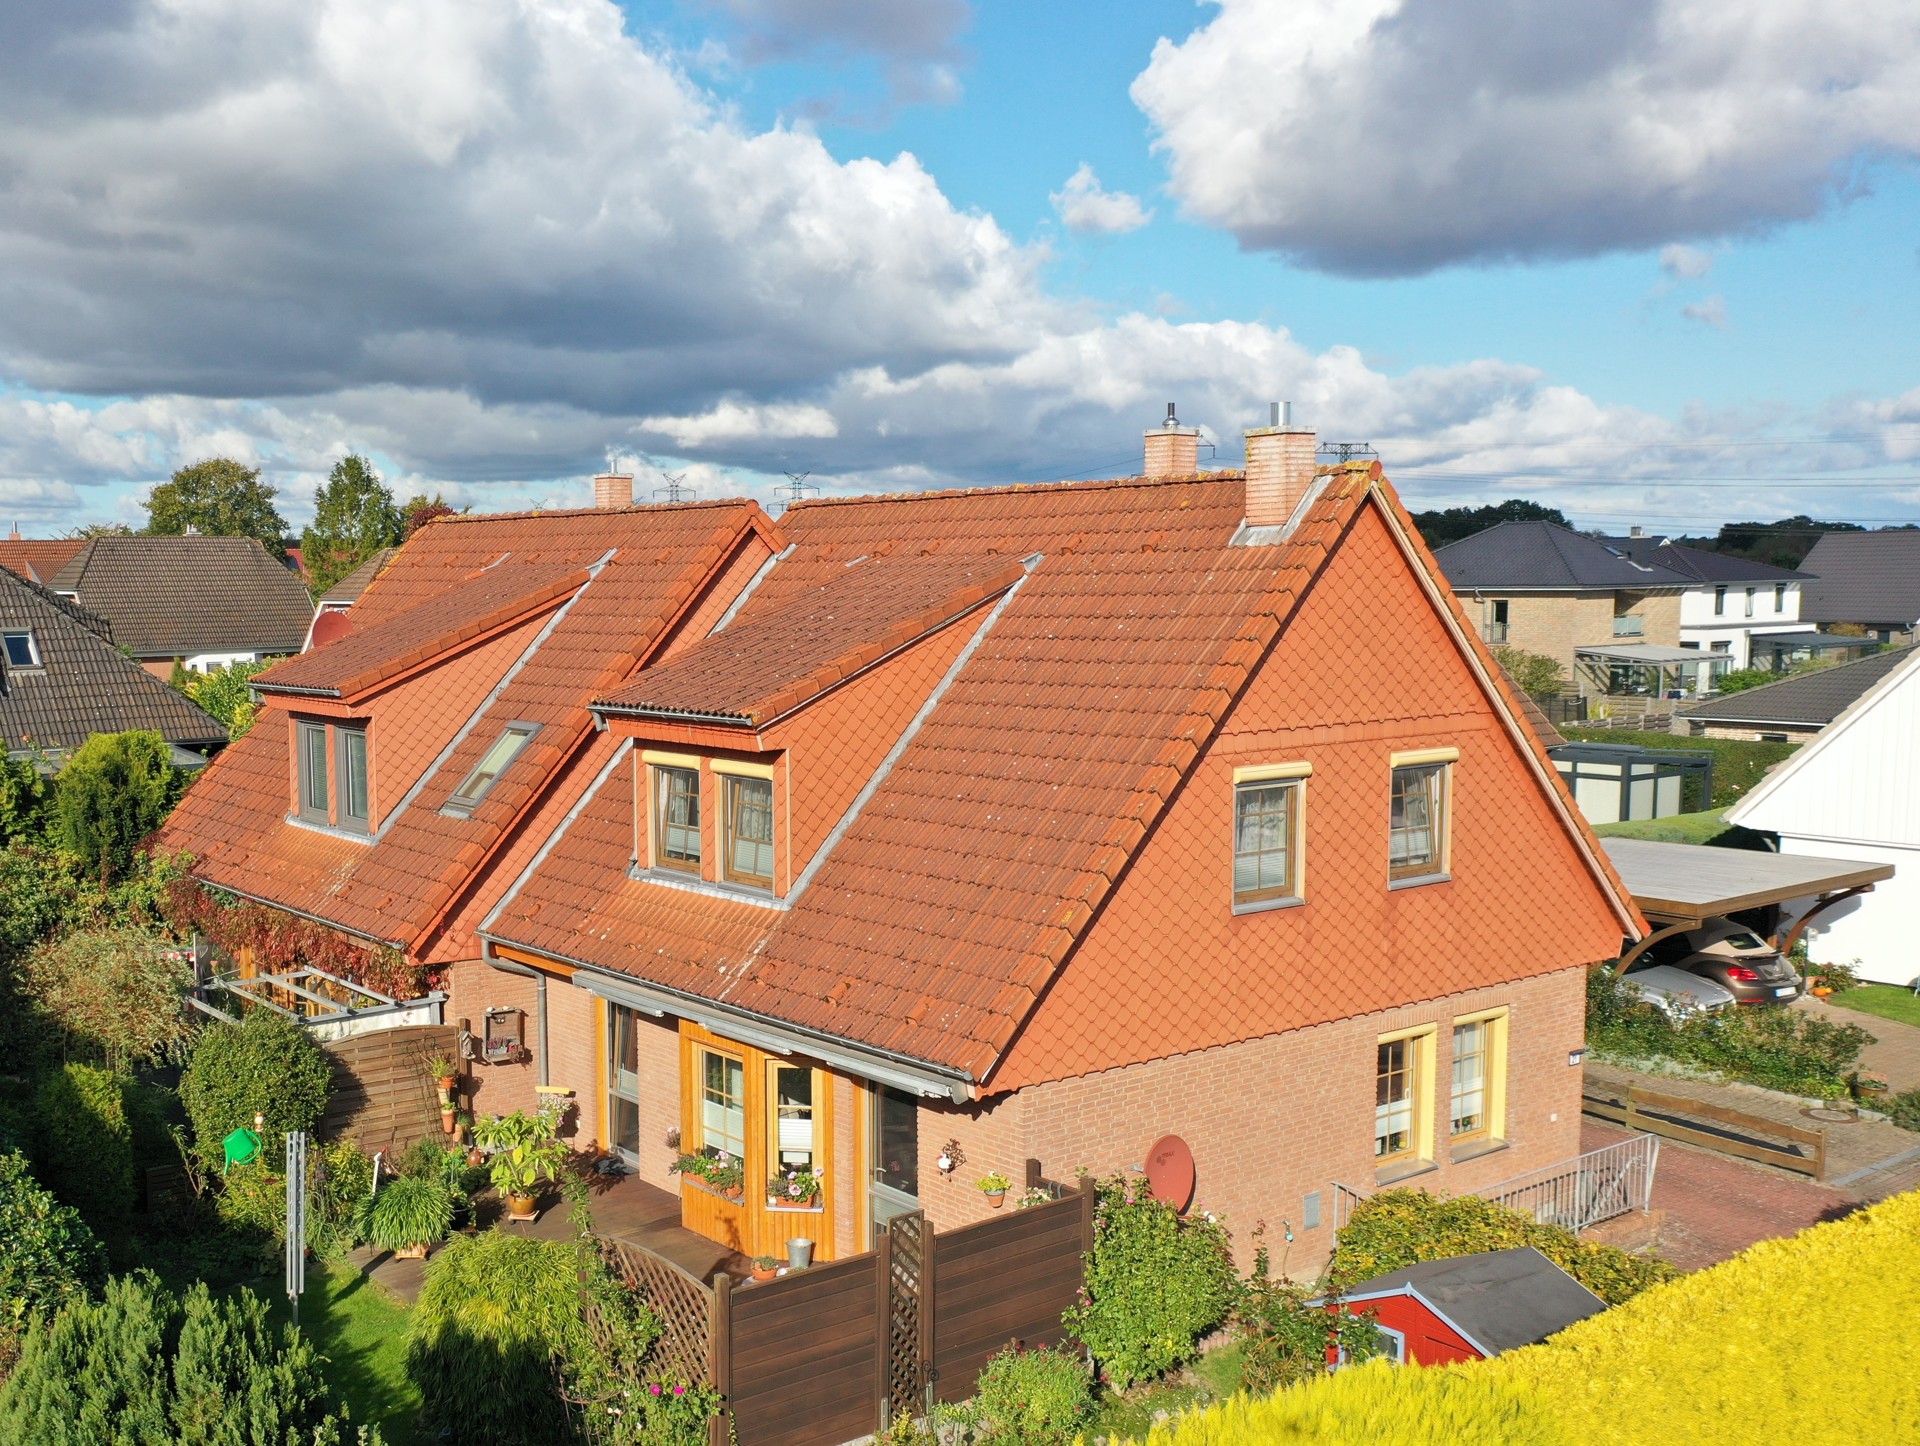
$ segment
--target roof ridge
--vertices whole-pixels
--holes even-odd
[[[108,644],[113,644],[111,621],[83,607],[76,601],[65,597],[42,584],[0,566],[10,577],[36,594],[44,601],[64,612],[76,622]]]
[[[445,514],[432,519],[424,526],[432,526],[555,518],[573,518],[585,515],[618,516],[756,506],[756,499],[741,497],[724,499],[697,499],[681,502],[634,504],[623,507],[593,507],[542,509],[526,509],[514,512],[468,513]]]
[[[791,505],[787,511],[898,501],[941,500],[1011,493],[1086,491],[1108,489],[1157,487],[1244,479],[1244,469],[1223,469],[1173,477],[1126,476],[1101,479],[1060,480],[1044,482],[993,483],[970,487],[915,490],[805,499]]]

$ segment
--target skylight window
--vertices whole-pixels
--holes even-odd
[[[3,642],[7,664],[17,668],[36,668],[42,665],[32,631],[8,631],[0,635]]]
[[[468,812],[479,803],[502,773],[508,768],[533,735],[539,731],[539,725],[530,723],[514,723],[508,725],[448,801],[448,808],[462,812]]]

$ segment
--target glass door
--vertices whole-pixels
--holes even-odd
[[[918,1196],[918,1140],[917,1101],[914,1096],[887,1086],[876,1086],[870,1097],[870,1140],[871,1180],[869,1192],[870,1218],[876,1240],[891,1219],[921,1208]]]
[[[610,1002],[608,1006],[608,1054],[607,1145],[616,1155],[630,1164],[639,1162],[639,1138],[638,1015],[631,1009]]]

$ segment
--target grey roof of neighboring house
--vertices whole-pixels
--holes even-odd
[[[1920,620],[1920,530],[1893,530],[1867,533],[1824,533],[1801,564],[1803,569],[1817,578],[1802,589],[1801,619],[1814,623],[1844,622],[1909,626]]]
[[[1659,565],[1683,574],[1700,584],[1729,583],[1769,583],[1811,580],[1811,574],[1728,554],[1677,544],[1655,537],[1612,536],[1598,539],[1605,545],[1622,553],[1634,561]]]
[[[1381,1276],[1358,1286],[1345,1297],[1352,1301],[1398,1293],[1407,1286],[1477,1346],[1490,1354],[1537,1342],[1607,1307],[1603,1301],[1531,1246],[1422,1262]]]
[[[394,547],[385,547],[378,550],[316,598],[316,605],[349,606],[358,599],[398,549]]]
[[[1436,550],[1435,556],[1455,592],[1479,590],[1540,591],[1555,590],[1682,588],[1698,585],[1695,578],[1659,565],[1636,562],[1598,540],[1545,521],[1504,522]]]
[[[1778,724],[1825,727],[1914,652],[1914,646],[1886,650],[1849,662],[1788,677],[1750,689],[1702,701],[1676,710],[1679,716],[1695,721],[1746,724]]]
[[[0,649],[0,731],[7,751],[30,745],[52,750],[76,747],[92,734],[140,728],[158,731],[170,744],[207,746],[226,742],[225,727],[119,651],[112,643],[110,626],[69,601],[0,568],[0,629],[31,632],[42,666],[23,670],[6,665],[4,649]]]
[[[117,642],[139,657],[160,659],[218,652],[298,653],[304,644],[314,608],[302,581],[254,538],[140,535],[95,537],[48,582],[54,590],[76,594],[83,606],[111,621]]]

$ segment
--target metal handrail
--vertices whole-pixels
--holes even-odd
[[[1520,1175],[1467,1193],[1576,1232],[1632,1211],[1649,1209],[1660,1143],[1652,1134],[1636,1134],[1632,1139],[1581,1154],[1557,1165]],[[1355,1207],[1375,1191],[1334,1182],[1334,1223],[1336,1232],[1346,1226]]]

